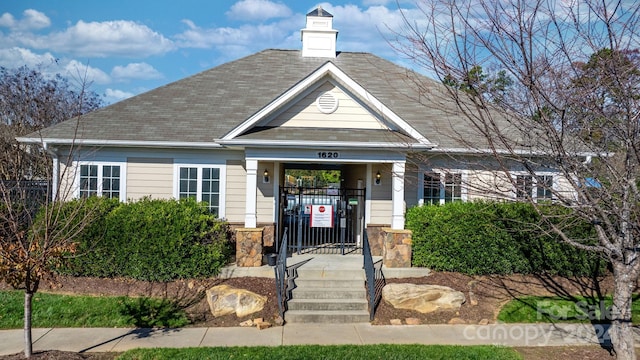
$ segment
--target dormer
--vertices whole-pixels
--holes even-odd
[[[336,44],[338,31],[333,28],[333,15],[324,10],[320,6],[306,15],[306,27],[301,30],[302,48],[302,57],[308,57],[336,58]]]

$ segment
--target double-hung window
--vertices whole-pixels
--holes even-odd
[[[537,187],[536,195],[537,201],[549,200],[553,200],[553,175],[540,175],[536,177],[536,189]]]
[[[536,201],[553,200],[553,175],[538,175],[534,176],[530,175],[517,175],[515,179],[516,183],[515,193],[517,200],[526,200],[531,199]]]
[[[100,196],[119,199],[121,198],[121,165],[101,164],[80,164],[79,183],[79,197]]]
[[[199,201],[206,203],[210,212],[216,215],[220,215],[221,196],[220,191],[221,171],[220,167],[193,166],[180,166],[178,169],[178,198],[193,198]]]
[[[527,200],[533,196],[532,192],[533,188],[533,177],[529,175],[516,175],[516,199],[521,200]]]
[[[441,173],[431,171],[433,172],[425,172],[423,176],[423,197],[422,195],[423,204],[430,205],[435,205],[464,200],[463,181],[461,173]]]
[[[439,173],[424,173],[424,190],[423,199],[425,205],[436,205],[440,204],[440,193],[441,195],[440,186],[441,186]]]
[[[457,201],[462,201],[462,175],[459,173],[448,173],[445,175],[444,188],[444,199],[445,203]]]

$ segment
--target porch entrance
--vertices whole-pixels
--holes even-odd
[[[293,186],[291,187],[282,187],[280,191],[279,238],[286,232],[288,240],[288,247],[287,252],[300,254],[304,253],[339,254],[362,254],[361,242],[364,230],[365,208],[365,189],[353,189],[329,187],[315,187]]]

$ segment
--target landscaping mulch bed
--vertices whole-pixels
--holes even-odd
[[[237,326],[244,320],[260,317],[272,323],[278,314],[278,308],[275,299],[275,284],[273,279],[250,277],[225,279],[183,280],[164,283],[139,281],[128,279],[108,279],[77,277],[58,277],[54,282],[43,285],[40,291],[68,294],[163,297],[174,300],[188,312],[193,326],[215,327],[226,326]],[[609,276],[595,280],[589,279],[568,279],[550,276],[470,276],[457,273],[435,272],[426,277],[397,279],[386,279],[386,283],[407,283],[444,285],[463,292],[468,299],[458,311],[442,311],[429,314],[423,314],[413,311],[396,309],[382,300],[378,306],[373,325],[387,325],[393,319],[400,319],[404,324],[407,318],[416,318],[423,324],[436,324],[449,323],[454,319],[459,323],[476,324],[485,322],[494,323],[501,306],[508,301],[516,297],[526,295],[576,295],[591,296],[599,292],[605,293],[612,291],[613,280]],[[234,314],[216,318],[211,315],[205,296],[206,289],[222,284],[246,289],[268,297],[267,303],[262,311],[240,319]],[[608,352],[600,347],[580,346],[550,347],[516,348],[527,359],[574,358],[587,359],[613,358]],[[116,354],[73,353],[57,351],[49,351],[35,354],[33,359],[82,359],[103,360],[115,358]],[[20,354],[0,358],[10,360],[22,358]],[[475,301],[470,301],[470,290]],[[7,288],[5,284],[0,284],[0,288]]]
[[[250,277],[223,279],[183,280],[161,283],[118,278],[113,279],[78,277],[59,277],[52,281],[42,285],[40,291],[67,294],[126,296],[143,296],[167,298],[176,302],[188,313],[193,326],[217,327],[222,326],[237,326],[245,320],[261,317],[265,320],[273,323],[279,312],[276,300],[274,279]],[[521,275],[499,276],[471,276],[458,273],[444,272],[433,272],[430,276],[416,278],[386,279],[386,283],[399,283],[430,284],[447,286],[464,293],[467,299],[458,311],[440,311],[428,314],[422,314],[415,311],[394,309],[391,305],[381,301],[377,308],[373,325],[388,325],[392,319],[400,319],[404,324],[407,318],[417,318],[421,324],[439,324],[448,323],[454,319],[458,323],[477,324],[482,322],[494,323],[501,306],[510,300],[523,295],[575,295],[592,296],[597,293],[606,293],[612,290],[613,282],[610,276],[597,279],[571,279],[549,276],[525,276]],[[246,289],[267,297],[267,303],[262,311],[239,319],[233,314],[215,318],[210,312],[205,296],[206,289],[222,284]],[[6,284],[0,284],[0,288],[7,288]]]

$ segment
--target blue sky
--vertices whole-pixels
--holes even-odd
[[[89,89],[104,95],[106,103],[112,103],[180,79],[218,65],[268,48],[289,49],[300,49],[300,30],[305,24],[305,14],[319,5],[334,15],[334,26],[339,32],[337,48],[343,51],[366,51],[408,66],[386,41],[392,36],[388,28],[399,29],[402,23],[396,0],[346,0],[327,2],[299,0],[292,1],[264,0],[113,0],[105,1],[55,0],[3,0],[0,4],[0,66],[11,68],[27,65],[48,74],[60,73],[78,82],[85,76],[90,83]],[[417,14],[410,2],[401,2],[408,15]]]

